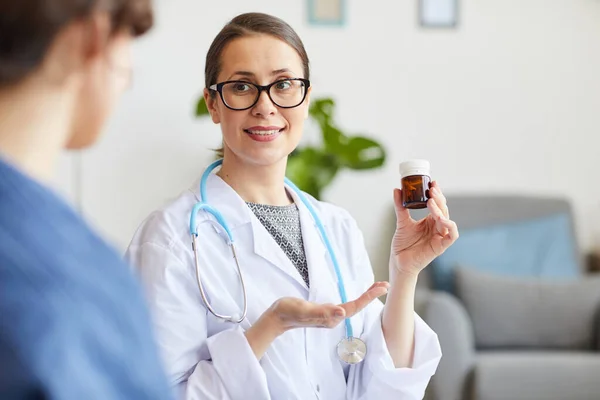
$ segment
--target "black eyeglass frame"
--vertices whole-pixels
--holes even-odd
[[[208,90],[210,90],[218,92],[224,105],[228,108],[235,111],[242,111],[247,110],[255,106],[258,102],[263,91],[266,91],[267,94],[272,103],[278,107],[284,109],[291,109],[300,106],[306,98],[307,93],[310,86],[310,82],[308,79],[300,78],[286,78],[284,79],[280,79],[267,85],[258,85],[251,82],[240,80],[236,80],[226,81],[211,85]],[[257,88],[258,93],[254,102],[250,106],[243,108],[234,108],[228,105],[224,98],[222,90],[225,84],[240,83],[251,85]],[[270,90],[272,86],[285,81],[300,81],[304,83],[305,87],[302,99],[297,105],[291,106],[282,106],[275,102],[271,96]]]

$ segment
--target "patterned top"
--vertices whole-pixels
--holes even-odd
[[[306,258],[302,239],[299,212],[295,203],[287,206],[274,206],[247,202],[248,205],[259,220],[276,241],[298,270],[308,287],[309,285],[309,278]]]

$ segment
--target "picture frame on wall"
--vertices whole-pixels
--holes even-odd
[[[339,26],[345,25],[346,13],[346,0],[307,0],[308,4],[308,21],[310,25]]]
[[[459,26],[459,0],[419,0],[419,5],[418,9],[419,13],[419,21],[422,28],[440,28],[453,29]]]

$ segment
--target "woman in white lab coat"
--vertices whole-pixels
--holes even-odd
[[[307,196],[321,221],[336,255],[349,301],[341,305],[338,282],[331,258],[310,213],[294,191],[284,183],[287,157],[299,143],[308,113],[310,94],[308,58],[300,39],[287,23],[268,15],[252,13],[237,16],[216,36],[206,58],[206,87],[204,94],[213,121],[222,126],[224,159],[221,168],[207,177],[205,200],[221,212],[233,235],[247,293],[247,316],[241,323],[223,322],[208,311],[199,291],[189,230],[191,210],[200,199],[198,181],[168,205],[152,213],[138,229],[127,251],[127,259],[137,267],[151,305],[159,344],[173,385],[179,386],[182,399],[420,399],[439,362],[441,353],[437,336],[414,311],[414,297],[418,273],[458,238],[457,226],[449,219],[445,199],[436,183],[431,186],[428,217],[415,222],[401,205],[399,189],[393,192],[398,224],[391,246],[390,281],[376,283],[359,228],[353,218],[341,208]],[[241,314],[243,304],[242,288],[224,231],[214,224],[214,216],[200,211],[197,216],[198,262],[207,297],[217,312],[230,315]],[[339,360],[335,347],[346,334],[344,319],[349,317],[354,334],[366,343],[367,353],[363,362],[351,365]],[[388,292],[386,306],[377,298]],[[258,85],[272,85],[262,91]]]

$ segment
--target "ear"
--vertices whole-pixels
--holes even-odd
[[[83,21],[84,25],[83,46],[84,53],[88,61],[92,61],[103,55],[107,45],[111,37],[111,22],[109,14],[105,12],[95,12],[87,19]]]
[[[309,87],[307,91],[306,97],[305,100],[306,104],[305,111],[305,119],[308,119],[309,115],[310,105],[310,99],[312,88],[313,87]]]
[[[53,79],[62,79],[70,75],[69,71],[84,68],[88,68],[94,64],[104,52],[104,50],[110,38],[110,19],[108,13],[96,12],[86,18],[71,23],[59,32],[48,51],[48,55],[45,62],[45,68]]]
[[[218,124],[220,123],[220,118],[219,111],[217,107],[218,100],[216,95],[212,95],[211,91],[206,87],[203,92],[205,102],[212,119],[213,123]]]

